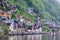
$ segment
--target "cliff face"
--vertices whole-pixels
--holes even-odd
[[[26,18],[24,19],[29,19],[29,18],[33,20],[35,19],[35,14],[37,14],[41,16],[41,18],[46,18],[57,21],[60,21],[60,4],[56,1],[58,0],[5,0],[7,1],[9,5],[15,5],[17,9],[16,10],[16,11],[12,13],[16,13],[14,14],[12,14],[12,18],[15,18],[15,14],[18,14],[19,12],[19,14],[24,16]],[[28,12],[28,11],[25,10],[28,9],[29,9],[29,11],[32,11],[28,8],[33,8],[33,11],[32,9],[33,12],[31,12],[31,16]]]

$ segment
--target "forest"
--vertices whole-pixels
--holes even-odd
[[[35,16],[34,14],[38,14],[41,18],[42,19],[50,19],[56,22],[59,21],[60,21],[60,4],[56,1],[58,0],[7,0],[8,4],[11,5],[15,5],[17,9],[15,9],[17,10],[12,13],[12,18],[16,18],[16,16],[14,15],[18,14],[22,15],[26,18],[24,19],[29,19],[29,18],[33,20],[34,22]],[[28,7],[33,8],[33,11],[31,16],[26,10],[28,8],[30,8]],[[6,8],[5,7],[5,9],[6,9]]]

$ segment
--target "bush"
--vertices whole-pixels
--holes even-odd
[[[2,31],[1,33],[0,31],[0,36],[3,35]]]
[[[7,35],[9,31],[8,30],[7,26],[5,25],[3,25],[2,28],[4,31],[4,35]]]

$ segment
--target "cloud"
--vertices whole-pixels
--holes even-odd
[[[59,2],[60,4],[60,0],[56,0]]]

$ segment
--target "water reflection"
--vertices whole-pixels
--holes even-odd
[[[9,40],[42,40],[42,35],[21,35],[19,36],[9,36]]]
[[[0,37],[0,40],[60,40],[60,33],[57,32],[53,34],[46,34],[34,35],[23,35],[11,36],[6,37],[8,38],[2,37]]]

